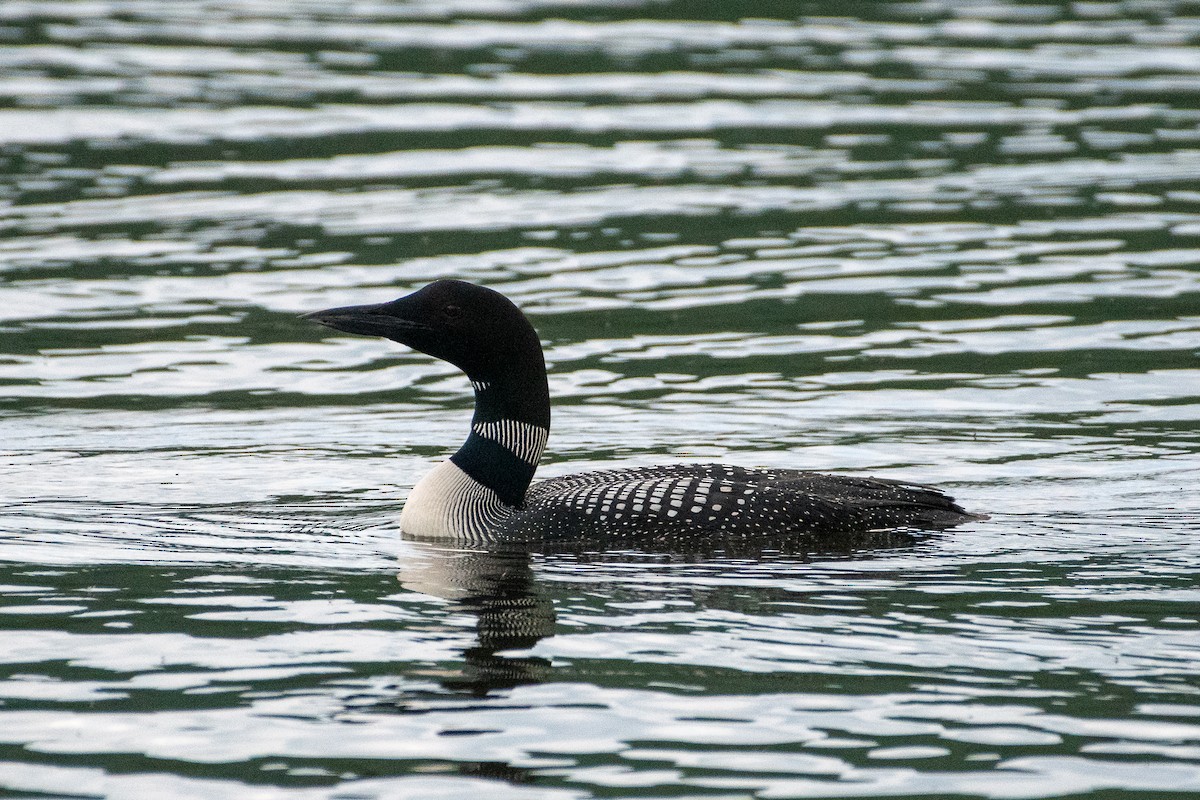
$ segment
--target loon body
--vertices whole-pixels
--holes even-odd
[[[716,464],[687,464],[594,471],[531,483],[550,431],[550,401],[544,357],[536,331],[516,305],[495,291],[463,281],[440,280],[390,303],[329,309],[304,316],[327,326],[348,333],[382,336],[455,365],[466,373],[475,389],[475,410],[470,434],[460,449],[417,482],[407,500],[400,519],[401,530],[414,537],[492,542],[591,539],[629,540],[699,536],[839,535],[886,529],[941,529],[977,519],[935,488],[892,480],[838,476],[791,470],[763,470]]]

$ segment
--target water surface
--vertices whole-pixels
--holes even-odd
[[[670,797],[1180,797],[1200,793],[1200,640],[1197,629],[1200,493],[1200,16],[1189,2],[757,4],[750,19],[726,3],[476,2],[124,2],[0,4],[0,747],[0,792],[22,797]],[[556,421],[541,473],[696,459],[874,475],[936,483],[991,519],[900,547],[839,554],[763,548],[497,554],[446,551],[401,540],[395,523],[409,487],[466,435],[471,387],[453,368],[382,341],[343,336],[295,318],[319,307],[385,301],[443,276],[487,283],[526,308],[546,344]]]

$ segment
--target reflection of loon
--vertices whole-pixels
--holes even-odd
[[[553,602],[536,585],[528,551],[479,551],[445,550],[411,542],[411,551],[402,557],[399,579],[405,589],[449,600],[476,617],[477,644],[464,650],[463,670],[438,675],[439,682],[448,689],[463,690],[482,696],[493,690],[541,682],[552,667],[547,660],[534,656],[505,655],[504,651],[530,649],[541,639],[553,635],[556,618]]]
[[[782,534],[853,534],[880,528],[945,528],[974,519],[948,497],[931,487],[881,479],[834,476],[790,470],[757,470],[716,464],[691,464],[620,469],[570,475],[530,484],[550,431],[550,404],[546,370],[538,335],[519,308],[497,292],[462,281],[441,280],[389,303],[328,309],[306,317],[342,332],[383,336],[461,368],[475,388],[475,410],[470,436],[458,451],[416,483],[401,514],[400,529],[416,537],[497,541],[575,538],[614,540],[678,539],[693,536],[772,536]]]

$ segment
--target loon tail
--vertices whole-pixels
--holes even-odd
[[[858,513],[866,522],[879,517],[881,527],[893,526],[898,515],[905,517],[905,527],[938,530],[957,526],[966,522],[985,520],[987,515],[969,513],[950,496],[933,486],[906,481],[872,477],[858,477],[805,472],[798,472],[779,481],[773,488],[782,491],[802,492],[818,503],[826,503],[844,515]]]

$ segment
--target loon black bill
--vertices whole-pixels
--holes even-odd
[[[387,312],[390,303],[338,307],[302,314],[301,318],[314,321],[324,326],[346,333],[376,336],[388,336],[395,333],[397,328],[410,329],[424,329],[428,326],[413,321],[401,319]]]

